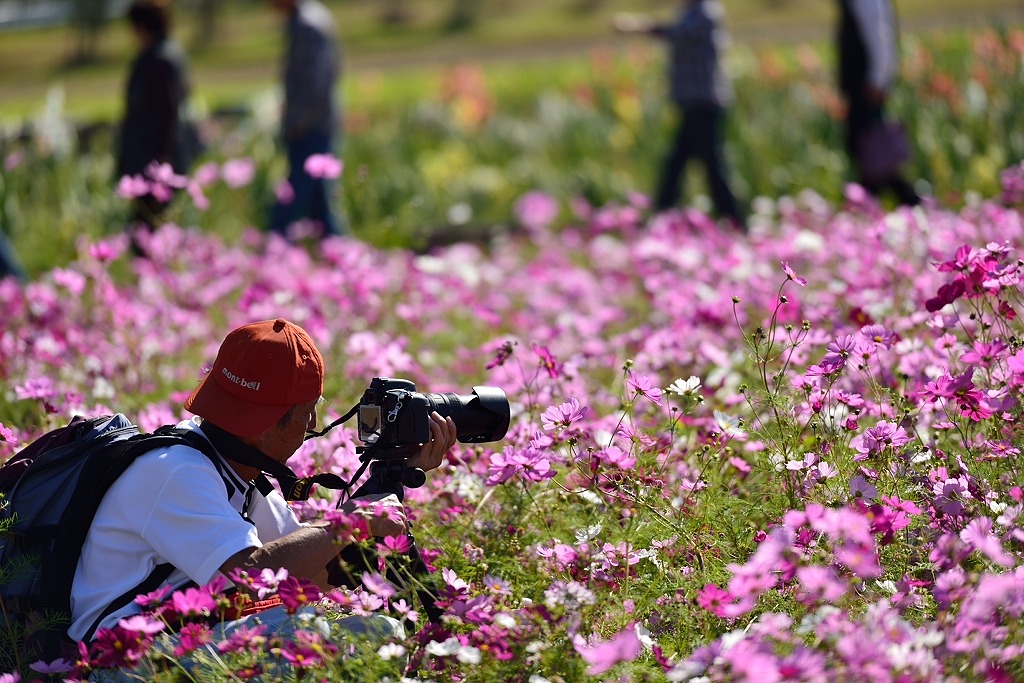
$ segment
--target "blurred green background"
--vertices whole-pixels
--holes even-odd
[[[619,47],[634,39],[612,35],[609,22],[616,12],[645,12],[667,19],[677,11],[678,2],[660,0],[326,0],[336,19],[343,42],[348,78],[343,87],[353,89],[356,80],[406,72],[414,80],[420,71],[468,60],[491,63],[535,63],[581,55],[598,46]],[[126,23],[117,16],[118,0],[71,0],[71,4],[85,6],[80,24],[0,32],[0,124],[9,127],[39,111],[49,86],[62,85],[65,109],[74,118],[87,121],[117,116],[126,68],[134,50]],[[278,55],[281,45],[280,22],[265,0],[180,0],[176,4],[176,36],[189,48],[197,96],[211,108],[230,106],[276,84]],[[825,42],[830,38],[837,3],[831,0],[725,0],[727,23],[739,45],[802,41]],[[1003,24],[1024,19],[1024,4],[1019,0],[898,0],[896,4],[903,31],[913,32],[938,27]],[[107,21],[89,20],[88,12],[114,12]],[[8,0],[12,5],[35,0]]]
[[[517,202],[529,192],[544,191],[562,207],[556,225],[587,220],[575,208],[626,205],[652,189],[674,120],[665,97],[664,50],[655,40],[613,34],[610,21],[616,12],[645,12],[668,20],[679,10],[676,2],[646,0],[338,0],[329,2],[344,46],[342,174],[337,197],[353,236],[377,246],[422,249],[465,239],[483,240],[516,229]],[[124,19],[104,23],[27,28],[0,33],[0,224],[30,278],[74,259],[81,239],[120,234],[128,215],[127,202],[114,194],[112,144],[133,46]],[[949,207],[1000,195],[1002,170],[1024,160],[1024,4],[1019,0],[896,0],[901,30],[901,70],[888,109],[911,132],[912,156],[906,171],[922,192]],[[728,122],[726,147],[736,192],[746,204],[770,217],[780,198],[815,193],[837,207],[851,174],[842,143],[842,103],[835,89],[833,33],[836,3],[829,0],[724,0],[733,42],[724,59],[738,95]],[[263,0],[199,0],[179,6],[175,34],[189,49],[195,104],[209,148],[196,165],[237,160],[252,167],[251,181],[235,187],[221,179],[204,188],[211,207],[200,211],[183,191],[174,201],[165,218],[237,242],[249,228],[262,229],[286,164],[277,137],[278,64],[282,43],[280,20]],[[703,169],[688,169],[686,205],[708,209]],[[102,5],[116,0],[72,0]]]

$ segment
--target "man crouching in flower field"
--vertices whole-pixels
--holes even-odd
[[[226,336],[211,371],[184,403],[186,409],[198,416],[177,426],[197,432],[213,444],[218,458],[210,458],[185,444],[157,449],[140,456],[108,490],[90,528],[73,582],[71,638],[92,642],[93,663],[121,670],[94,671],[91,679],[120,680],[142,659],[143,650],[132,661],[133,644],[147,643],[181,616],[186,623],[176,634],[160,636],[155,645],[178,659],[208,643],[243,642],[245,647],[271,646],[279,637],[304,644],[301,650],[283,648],[278,662],[295,663],[332,649],[307,602],[315,602],[338,575],[329,571],[346,539],[338,527],[362,527],[372,537],[400,536],[406,530],[402,503],[393,494],[355,501],[348,513],[319,523],[301,524],[278,490],[260,490],[256,483],[261,474],[253,450],[283,465],[302,444],[307,430],[314,429],[325,376],[322,355],[306,332],[293,323],[281,319],[243,325]],[[227,588],[229,578],[239,591],[262,597],[261,589],[276,588],[280,603],[263,611],[243,610],[203,624],[187,617],[221,613],[217,588]],[[453,420],[431,414],[430,439],[406,464],[426,471],[437,468],[458,437]],[[112,610],[107,607],[145,580],[154,567],[168,563],[174,569],[147,599],[152,606],[176,591],[161,609],[162,622],[140,615],[142,599]],[[378,615],[343,619],[345,629],[377,640],[403,636],[401,623],[388,617]],[[187,659],[181,663],[189,670],[196,666]],[[132,672],[145,679],[146,671]]]

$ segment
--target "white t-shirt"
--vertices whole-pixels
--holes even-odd
[[[165,583],[178,588],[192,580],[200,586],[213,580],[224,562],[243,549],[259,547],[302,526],[277,490],[266,498],[257,490],[252,491],[248,513],[251,523],[241,516],[249,485],[241,481],[225,462],[221,468],[234,486],[230,500],[223,476],[206,455],[186,445],[177,445],[143,454],[114,482],[101,502],[85,540],[73,582],[71,597],[72,622],[67,633],[80,641],[92,624],[115,599],[142,583],[157,565],[169,562],[176,568]],[[142,609],[133,602],[105,618],[99,627],[109,627]],[[198,420],[181,422],[178,426],[198,430]]]

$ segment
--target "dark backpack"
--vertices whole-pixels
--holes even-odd
[[[150,434],[144,434],[123,414],[86,418],[77,415],[67,426],[47,432],[0,467],[0,530],[6,531],[0,538],[0,628],[4,629],[2,639],[26,650],[31,657],[49,660],[75,651],[66,631],[71,613],[70,594],[80,553],[94,516],[107,490],[137,457],[151,450],[184,443],[193,447],[217,462],[215,450],[203,436],[167,425]],[[85,640],[89,640],[99,623],[110,614],[130,603],[136,596],[156,590],[170,575],[174,566],[165,564],[157,566],[147,579],[115,600],[90,628]]]

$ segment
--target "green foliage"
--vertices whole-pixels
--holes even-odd
[[[423,248],[444,239],[494,235],[515,223],[515,201],[538,187],[564,201],[577,196],[596,206],[627,201],[633,192],[647,192],[653,187],[663,149],[671,133],[672,113],[665,101],[661,54],[647,46],[624,53],[597,53],[585,61],[551,62],[542,69],[462,66],[388,81],[354,75],[346,108],[346,132],[341,153],[346,164],[338,199],[356,236],[377,246]],[[890,110],[912,132],[913,156],[906,173],[941,202],[957,205],[972,193],[991,196],[999,192],[998,171],[1024,157],[1024,136],[1012,122],[1024,103],[1020,60],[1013,57],[1020,31],[985,29],[906,38],[904,45],[904,80],[895,88]],[[729,56],[738,99],[729,121],[727,147],[739,194],[749,200],[813,191],[836,202],[849,175],[827,48],[803,46],[749,49],[738,45]],[[31,148],[7,148],[22,161],[0,178],[0,219],[31,274],[70,259],[78,235],[117,234],[127,217],[126,203],[113,196],[110,131],[98,130],[77,146],[60,119],[57,99]],[[283,152],[276,144],[271,99],[254,100],[251,117],[212,121],[207,130],[212,147],[205,160],[252,159],[257,170],[249,186],[232,189],[220,183],[205,189],[213,207],[204,213],[182,191],[165,218],[218,233],[228,242],[236,242],[248,227],[264,227],[275,184],[285,175]],[[688,202],[703,203],[704,176],[694,167],[688,176]]]

